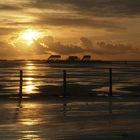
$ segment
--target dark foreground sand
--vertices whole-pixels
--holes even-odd
[[[60,140],[58,139],[65,140],[140,140],[140,98],[124,98],[116,97],[111,99],[106,97],[102,98],[97,98],[94,97],[90,98],[65,99],[61,98],[48,98],[41,100],[27,99],[23,99],[23,103],[19,103],[17,99],[8,99],[0,100],[0,140]]]

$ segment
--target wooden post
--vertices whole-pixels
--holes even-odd
[[[109,95],[112,96],[112,68],[110,68],[109,71]]]
[[[64,70],[63,73],[63,96],[65,99],[66,95],[66,88],[67,84],[66,81],[67,83],[66,78],[66,73],[67,75],[66,70]]]
[[[23,79],[23,72],[24,71],[20,70],[20,81],[19,94],[19,99],[22,100],[22,91]]]

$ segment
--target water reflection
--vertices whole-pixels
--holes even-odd
[[[32,93],[34,91],[35,87],[33,83],[33,78],[28,78],[26,82],[25,88],[25,92],[28,93]]]
[[[68,112],[71,111],[71,106],[68,106],[68,102],[66,101],[64,101],[63,104],[63,116],[66,117],[67,117]]]
[[[29,126],[36,125],[40,124],[41,120],[37,119],[30,118],[26,118],[24,119],[20,119],[20,124]]]
[[[137,133],[139,129],[139,113],[137,113],[137,118],[134,113],[139,112],[139,106],[133,106],[138,104],[139,99],[134,101],[130,100],[114,100],[114,98],[106,98],[104,99],[97,99],[90,100],[84,99],[76,101],[63,100],[57,101],[58,100],[37,101],[22,101],[22,108],[19,108],[21,105],[19,101],[18,104],[13,104],[13,102],[6,104],[6,108],[2,107],[0,111],[7,114],[1,114],[2,118],[1,121],[2,125],[5,123],[4,127],[1,126],[1,138],[7,137],[8,140],[12,137],[12,138],[24,140],[34,140],[57,139],[71,139],[75,138],[80,139],[88,139],[87,135],[91,135],[91,139],[95,138],[98,136],[100,140],[100,134],[102,139],[107,136],[111,139],[115,138],[118,138],[118,134],[122,134],[125,130],[127,131],[136,129]],[[11,117],[13,113],[13,108],[17,113],[15,118]],[[61,114],[64,113],[65,119]],[[92,138],[92,134],[96,136]],[[1,106],[4,105],[2,101]],[[5,135],[6,132],[9,135]],[[110,110],[108,114],[108,109]],[[15,126],[11,125],[14,124]]]
[[[42,140],[38,135],[34,134],[30,134],[30,130],[28,135],[27,133],[25,136],[24,135],[22,139],[25,140]]]
[[[65,101],[63,104],[63,114],[65,118],[67,114],[67,103]]]
[[[27,126],[33,126],[38,125],[44,123],[44,119],[42,118],[39,117],[41,116],[36,117],[40,111],[40,108],[43,107],[39,105],[41,104],[37,104],[32,102],[33,103],[28,102],[24,103],[18,102],[18,106],[16,110],[15,117],[14,117],[17,122],[22,125]],[[35,112],[33,111],[36,110]]]
[[[25,79],[25,83],[24,92],[27,94],[33,93],[35,89],[37,89],[35,86],[34,82],[33,84],[34,78],[32,77],[28,77]],[[34,64],[30,62],[27,62],[26,67],[28,75],[30,76],[31,73],[33,73],[33,69],[35,68]]]
[[[109,106],[109,114],[112,115],[113,113],[112,108],[113,104],[112,103],[112,99],[109,98],[109,102],[108,100]]]
[[[113,90],[112,88],[113,92],[118,93],[132,93],[129,91],[123,91],[122,88],[125,87],[130,86],[125,83],[117,83],[113,84],[113,88],[112,86]],[[106,86],[102,86],[98,88],[94,89],[92,89],[92,91],[105,92],[107,92],[108,94],[109,90],[109,86],[108,85]]]
[[[26,69],[31,70],[33,70],[35,67],[33,63],[29,62],[27,62],[26,67]]]
[[[20,109],[22,108],[22,103],[20,99],[17,103],[17,108],[16,106],[15,112],[13,117],[15,120],[16,122],[19,118]]]

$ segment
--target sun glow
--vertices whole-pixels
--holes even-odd
[[[36,40],[40,37],[40,33],[37,31],[30,29],[27,30],[21,33],[21,38],[29,45],[33,44],[35,40]]]

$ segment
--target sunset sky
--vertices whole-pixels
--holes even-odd
[[[80,56],[90,54],[94,59],[111,60],[140,60],[139,53],[140,55],[140,0],[0,0],[0,59],[47,59],[48,56],[52,54],[60,54],[65,57],[68,55],[78,55]]]

